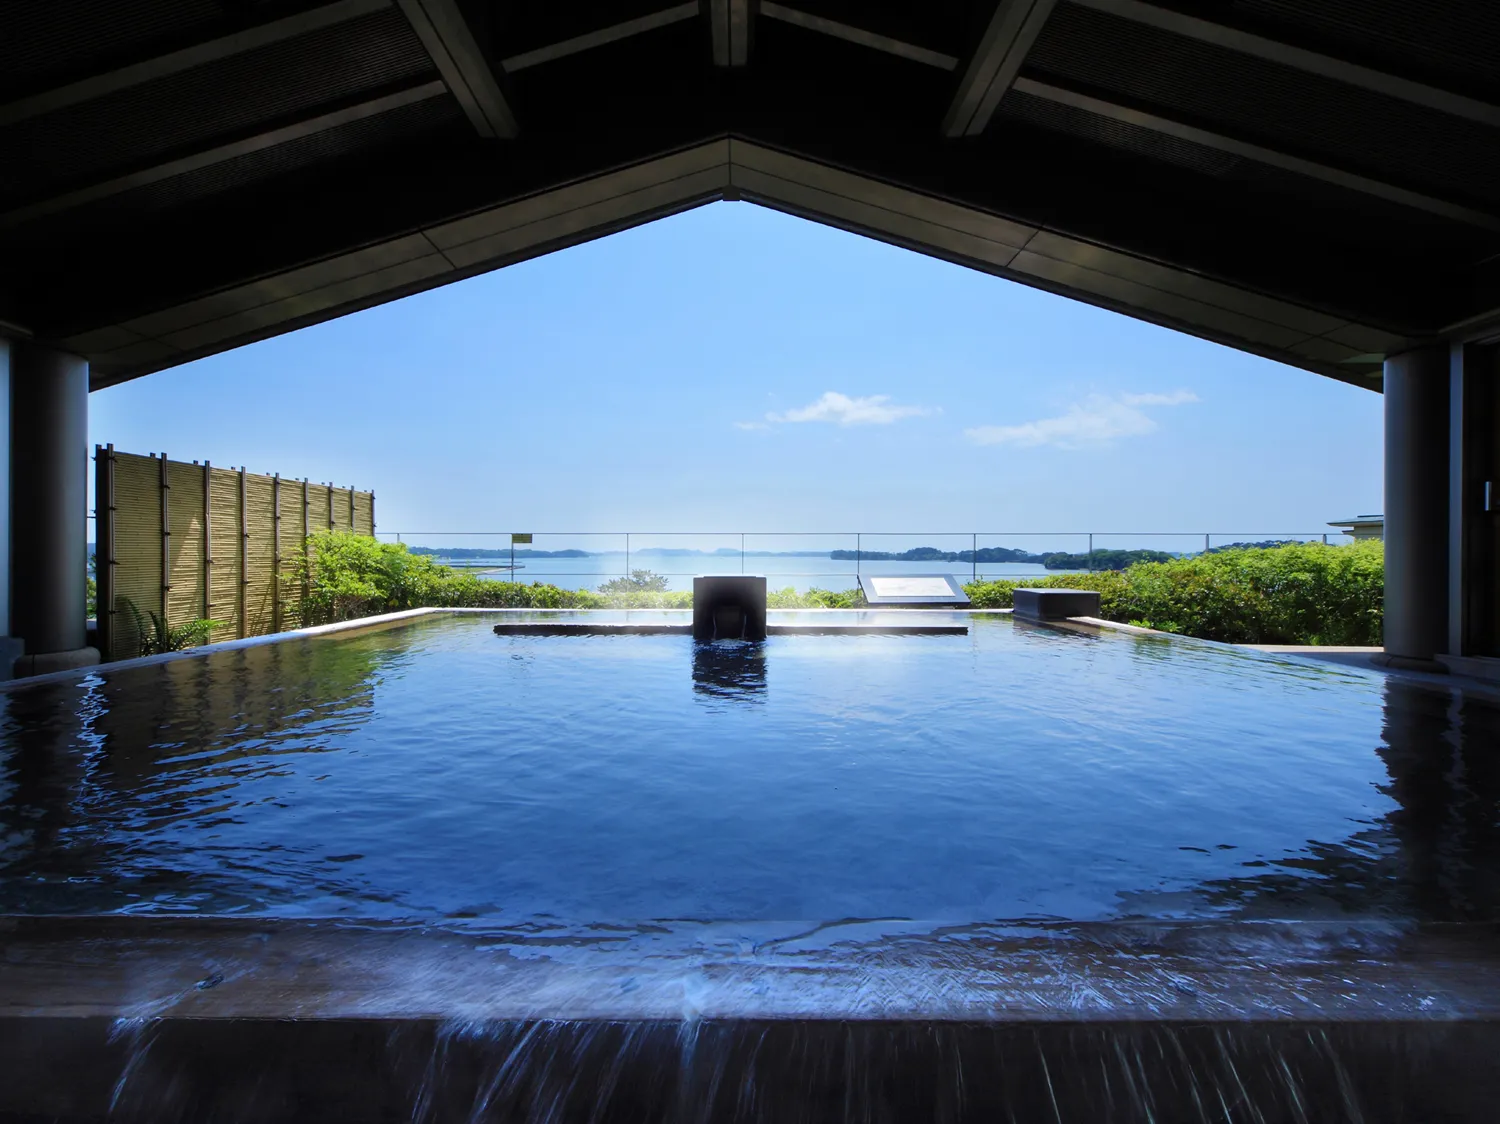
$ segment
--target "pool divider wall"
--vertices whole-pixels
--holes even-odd
[[[696,636],[694,625],[659,622],[594,622],[586,621],[540,621],[503,622],[493,626],[493,633],[502,636],[618,636],[673,635]],[[816,623],[767,624],[765,636],[881,635],[896,636],[968,635],[968,626],[959,624],[883,623],[870,622],[843,624],[822,622]],[[709,643],[713,640],[698,640],[699,643]],[[745,640],[749,644],[759,641]]]

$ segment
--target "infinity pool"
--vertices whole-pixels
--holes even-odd
[[[420,920],[564,934],[702,923],[937,925],[1028,919],[1101,920],[1140,917],[1492,919],[1500,915],[1500,714],[1489,703],[1382,679],[1373,672],[1282,660],[1214,645],[1113,632],[1087,634],[980,615],[967,636],[774,637],[762,645],[695,645],[684,636],[497,637],[491,615],[435,616],[383,629],[269,644],[151,666],[118,669],[0,694],[0,913],[233,913]]]

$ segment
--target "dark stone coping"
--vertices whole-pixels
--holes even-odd
[[[1098,1121],[1488,1120],[1500,1093],[1500,946],[1493,926],[1362,927],[1221,922],[982,926],[845,934],[850,923],[782,929],[758,943],[744,936],[772,927],[658,923],[558,932],[463,933],[420,926],[277,920],[113,917],[0,919],[0,1120],[108,1121],[469,1120],[767,1120],[898,1119]]]
[[[1100,610],[1100,595],[1097,591],[1053,588],[1034,588],[1016,587],[1013,592],[1014,614],[1033,619],[1049,620],[1082,617],[1097,617]]]
[[[693,628],[691,624],[569,621],[543,622],[506,622],[492,626],[497,635],[583,636],[616,635],[692,635]],[[885,635],[968,635],[968,625],[956,624],[806,624],[769,624],[766,631],[769,636]]]

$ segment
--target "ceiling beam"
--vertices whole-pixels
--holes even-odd
[[[252,50],[358,18],[388,7],[392,0],[337,0],[314,8],[60,86],[0,105],[0,126],[5,126]]]
[[[1055,0],[1000,0],[959,84],[943,124],[944,135],[954,137],[982,134],[1000,101],[1012,85],[1025,58],[1055,5]]]
[[[1142,0],[1070,0],[1076,4],[1182,36],[1252,56],[1491,126],[1500,126],[1500,106],[1377,70]]]
[[[1372,196],[1482,228],[1500,231],[1500,217],[1459,204],[1211,130],[1091,93],[1021,76],[1012,84],[1015,91],[1211,148]]]
[[[697,0],[688,1],[666,9],[503,59],[500,65],[505,72],[511,73],[615,42],[698,16],[701,8]]]
[[[481,43],[458,0],[398,0],[399,6],[408,19],[449,90],[459,102],[473,127],[482,137],[508,139],[517,136],[517,123]]]
[[[8,228],[51,214],[63,211],[294,140],[393,110],[397,108],[444,95],[447,91],[443,82],[434,79],[409,85],[332,110],[145,167],[35,202],[0,214],[0,229]]]
[[[777,20],[920,63],[948,70],[955,70],[959,61],[952,56],[795,9],[767,0],[763,0],[758,9],[759,16]]]
[[[706,0],[710,25],[714,65],[722,67],[742,67],[747,64],[749,56],[751,0]]]

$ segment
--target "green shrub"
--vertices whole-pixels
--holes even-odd
[[[1050,576],[1016,581],[977,582],[964,587],[976,608],[1011,608],[1016,586],[1093,589],[1100,592],[1102,618],[1231,643],[1255,643],[1372,646],[1381,643],[1383,592],[1383,545],[1377,541],[1341,546],[1298,544],[1267,548],[1232,549],[1162,562],[1138,563],[1123,571]]]
[[[666,576],[657,574],[649,570],[632,570],[631,576],[612,579],[600,585],[599,591],[604,594],[659,593],[666,592],[669,580]]]
[[[1226,642],[1340,645],[1379,645],[1382,625],[1383,549],[1378,541],[1342,546],[1298,544],[1266,548],[1239,548],[1161,562],[1138,562],[1124,570],[969,583],[964,587],[975,608],[1011,608],[1017,586],[1090,589],[1100,592],[1102,618]],[[690,609],[691,592],[662,590],[663,579],[644,571],[607,584],[600,592],[563,589],[549,584],[490,580],[435,563],[429,556],[410,554],[403,544],[384,543],[346,531],[326,531],[310,538],[307,564],[299,558],[285,578],[289,603],[297,603],[305,584],[303,622],[311,624],[419,607]],[[866,604],[861,590],[785,589],[768,591],[768,608],[860,608]]]
[[[382,543],[368,536],[346,531],[320,531],[309,538],[306,558],[296,557],[283,579],[287,603],[302,605],[301,623],[318,624],[421,607],[529,608],[546,609],[616,608],[690,608],[691,592],[663,591],[665,579],[639,570],[619,591],[608,593],[565,589],[549,584],[491,580],[437,563],[428,555],[411,554],[403,543]]]
[[[775,609],[820,608],[864,608],[866,604],[862,590],[829,591],[814,587],[800,593],[792,585],[778,590],[768,590],[767,599],[768,608]]]

